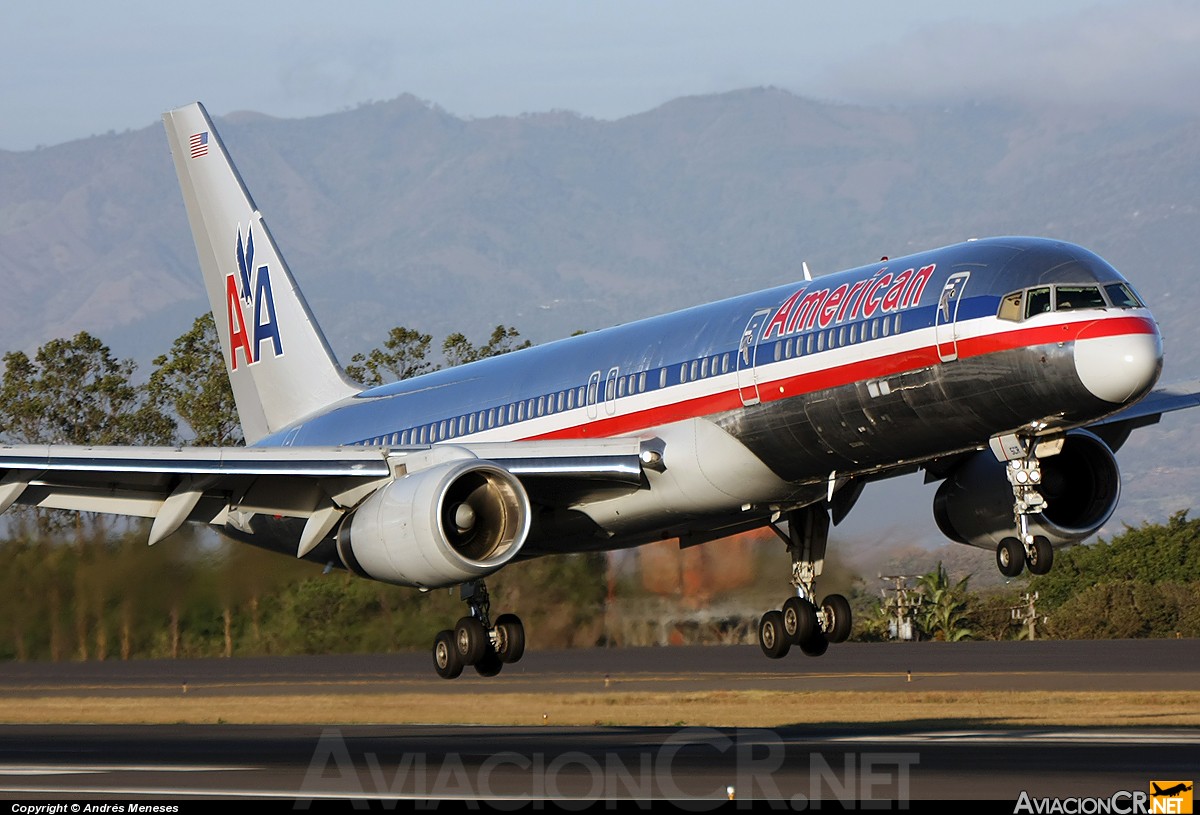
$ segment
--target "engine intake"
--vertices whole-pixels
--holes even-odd
[[[523,546],[529,530],[531,514],[529,498],[519,480],[508,471],[492,463],[473,459],[451,462],[403,476],[373,494],[343,522],[337,537],[337,550],[345,567],[357,574],[386,582],[420,588],[444,587],[488,576],[510,561]]]
[[[1121,481],[1118,465],[1112,452],[1102,440],[1090,432],[1080,430],[1069,433],[1060,454],[1041,459],[1042,483],[1041,491],[1048,505],[1044,513],[1030,517],[1031,534],[1045,536],[1056,546],[1078,542],[1095,533],[1110,518],[1118,503]],[[1013,494],[1002,464],[989,452],[979,452],[959,466],[939,487],[934,500],[934,517],[941,531],[952,540],[993,550],[1003,538],[1014,536]]]

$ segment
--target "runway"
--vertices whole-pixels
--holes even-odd
[[[694,692],[724,690],[826,689],[844,691],[892,690],[901,682],[927,690],[985,690],[990,689],[1130,691],[1200,690],[1200,643],[1193,639],[1103,641],[848,643],[834,646],[821,658],[809,658],[795,651],[782,660],[767,660],[757,646],[729,646],[531,651],[496,677],[483,679],[468,669],[458,680],[444,681],[434,675],[428,652],[381,655],[348,655],[189,660],[149,660],[72,663],[8,663],[0,666],[0,694],[39,696],[76,694],[174,696],[186,685],[189,693],[210,692],[268,694],[418,692],[471,695],[483,689],[495,693],[576,693],[608,687],[626,690]]]
[[[450,725],[271,725],[0,725],[0,794],[7,798],[94,799],[249,797],[299,801],[355,798],[498,799],[518,807],[523,800],[564,797],[722,801],[732,786],[739,800],[755,798],[784,802],[794,809],[812,808],[815,800],[853,802],[955,799],[1015,802],[1023,792],[1032,797],[1099,797],[1146,792],[1152,779],[1193,779],[1200,774],[1200,730],[1164,723],[1157,728],[1003,728],[908,725],[813,726],[799,723],[775,728],[646,727],[489,727]],[[1200,649],[1195,641],[1084,642],[844,645],[816,661],[799,656],[774,663],[748,648],[630,649],[531,654],[491,681],[472,675],[452,683],[431,678],[427,655],[296,658],[2,666],[0,695],[31,698],[76,693],[158,696],[180,693],[183,681],[192,693],[294,694],[310,688],[345,693],[445,692],[468,700],[481,691],[555,694],[609,686],[690,692],[716,689],[882,689],[908,683],[908,674],[931,690],[994,690],[996,706],[1037,707],[1039,692],[1062,689],[1147,692],[1200,690]]]

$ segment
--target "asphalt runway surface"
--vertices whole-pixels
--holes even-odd
[[[360,798],[499,799],[514,807],[542,798],[681,799],[718,803],[732,785],[739,800],[770,799],[797,809],[814,808],[817,800],[843,802],[960,799],[1016,802],[1023,791],[1033,798],[1134,796],[1148,791],[1151,780],[1192,780],[1200,774],[1200,728],[1153,728],[947,728],[945,722],[815,727],[801,723],[772,729],[680,727],[479,727],[436,725],[303,726],[187,725],[0,725],[0,797],[59,800],[155,798],[173,800],[236,796],[319,802]],[[427,654],[0,666],[0,693],[10,697],[68,695],[160,696],[179,692],[261,694],[436,692],[470,697],[479,692],[577,693],[608,688],[689,692],[722,689],[886,690],[902,683],[925,690],[994,690],[997,706],[1036,708],[1041,690],[1143,691],[1200,690],[1200,642],[1172,641],[845,644],[814,660],[798,654],[775,663],[750,647],[727,647],[533,652],[492,680],[466,674],[452,683],[435,678]]]

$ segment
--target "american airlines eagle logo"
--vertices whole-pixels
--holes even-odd
[[[270,349],[275,357],[281,356],[283,351],[271,284],[270,271],[267,264],[254,267],[254,242],[252,226],[248,226],[244,239],[239,225],[237,234],[236,253],[239,275],[226,275],[226,301],[231,360],[230,366],[235,372],[239,365],[239,352],[246,365],[252,365],[262,360],[262,342],[271,341]]]

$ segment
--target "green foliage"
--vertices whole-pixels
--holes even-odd
[[[543,557],[511,564],[490,579],[488,585],[502,610],[518,614],[524,623],[531,647],[541,648],[562,647],[585,647],[595,645],[602,640],[607,561],[605,553],[579,553]]]
[[[380,652],[429,647],[438,630],[452,626],[455,619],[464,612],[464,607],[444,592],[421,593],[415,590],[398,588],[340,572],[327,575],[316,575],[284,587],[272,597],[264,616],[264,637],[272,653],[327,653]]]
[[[973,632],[967,627],[970,598],[967,588],[970,575],[952,585],[943,564],[939,562],[936,568],[918,578],[918,589],[925,597],[916,615],[916,621],[919,629],[924,637],[944,641],[958,641],[972,638]]]
[[[1200,520],[1188,519],[1186,510],[1174,513],[1165,524],[1144,523],[1138,527],[1128,527],[1110,541],[1102,539],[1093,544],[1073,547],[1058,553],[1052,573],[1032,579],[1030,589],[1039,593],[1049,618],[1049,631],[1054,636],[1068,638],[1168,637],[1180,633],[1191,637],[1200,634],[1200,603],[1196,576],[1200,573]]]
[[[432,336],[403,326],[398,326],[391,329],[383,347],[374,349],[366,354],[355,354],[346,369],[348,375],[369,387],[377,386],[389,381],[399,381],[440,369],[429,358]],[[441,347],[447,367],[453,367],[532,346],[530,341],[518,342],[520,334],[516,328],[497,325],[485,345],[477,346],[459,331],[445,337]]]
[[[449,368],[529,347],[533,344],[527,340],[521,343],[516,342],[521,335],[515,328],[496,325],[487,343],[482,346],[475,346],[463,334],[456,332],[450,335],[444,340],[442,349]]]
[[[1013,609],[1022,605],[1020,588],[1007,587],[983,592],[972,593],[966,617],[966,625],[972,631],[974,639],[993,640],[1020,639],[1027,637],[1027,629],[1013,618]]]
[[[0,433],[8,442],[88,445],[141,444],[161,444],[169,442],[175,430],[174,422],[129,381],[136,367],[132,360],[118,361],[101,341],[84,331],[72,338],[51,340],[39,348],[32,361],[24,352],[10,352],[3,357],[5,369],[0,388]]]
[[[1054,568],[1048,575],[1035,577],[1030,584],[1031,589],[1037,591],[1050,608],[1057,608],[1088,588],[1105,583],[1120,581],[1138,581],[1152,584],[1165,581],[1192,582],[1200,575],[1200,520],[1188,519],[1186,510],[1174,513],[1165,524],[1144,523],[1138,527],[1128,527],[1110,541],[1100,539],[1092,544],[1072,547],[1056,553]]]
[[[214,319],[210,313],[195,319],[190,330],[175,340],[170,351],[152,361],[155,367],[148,384],[149,397],[160,410],[175,412],[188,426],[193,436],[189,443],[199,446],[229,446],[243,443],[241,428]]]
[[[1060,638],[1083,639],[1200,636],[1200,598],[1196,594],[1197,583],[1165,582],[1151,583],[1129,580],[1117,580],[1089,587],[1060,606],[1050,616],[1048,629],[1051,635]]]
[[[398,326],[391,329],[383,347],[374,349],[368,354],[355,354],[346,369],[348,375],[367,386],[378,386],[387,381],[399,381],[436,370],[436,366],[428,358],[432,336],[406,327]]]

